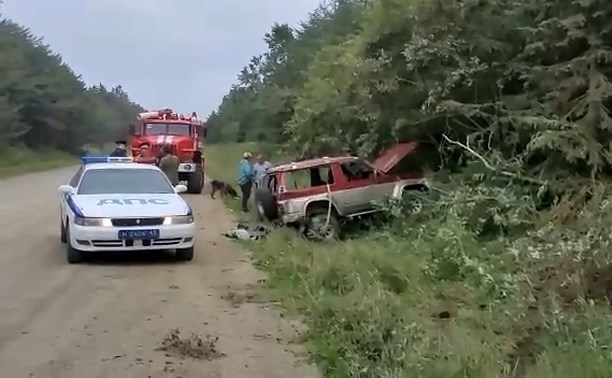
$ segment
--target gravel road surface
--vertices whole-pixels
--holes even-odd
[[[178,263],[165,254],[106,255],[84,264],[70,265],[66,262],[64,248],[59,239],[59,209],[57,187],[70,179],[76,167],[27,175],[0,180],[0,234],[2,242],[0,249],[0,368],[3,377],[85,378],[156,377],[226,377],[230,378],[249,377],[317,377],[316,369],[295,355],[299,324],[281,317],[277,307],[256,295],[258,283],[264,278],[253,268],[247,253],[220,234],[232,226],[232,220],[220,201],[214,201],[205,195],[186,195],[196,214],[199,229],[195,259],[190,263]],[[182,342],[193,333],[202,341]]]

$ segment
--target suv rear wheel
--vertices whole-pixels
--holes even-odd
[[[328,209],[321,208],[317,208],[309,211],[304,228],[304,235],[307,239],[315,241],[332,240],[339,238],[340,234],[340,223],[336,212],[332,209],[331,213],[329,213]],[[329,220],[328,217],[328,212],[329,214]]]
[[[272,221],[276,220],[278,217],[278,212],[277,203],[272,192],[267,189],[260,188],[255,191],[254,197],[257,213],[258,220],[263,221],[263,220]]]

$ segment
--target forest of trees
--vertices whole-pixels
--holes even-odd
[[[469,135],[471,147],[522,175],[541,176],[559,173],[553,168],[573,168],[573,173],[591,177],[608,172],[612,161],[612,120],[608,111],[612,101],[612,27],[608,19],[612,14],[612,3],[602,0],[489,1],[327,0],[298,29],[277,24],[264,36],[269,51],[253,58],[238,76],[238,81],[209,119],[211,141],[263,140],[284,143],[294,150],[314,153],[349,150],[365,155],[373,153],[383,145],[398,140],[432,141],[437,146],[446,137],[464,144]]]
[[[83,144],[92,143],[102,144],[126,135],[128,125],[143,108],[132,101],[120,86],[110,89],[100,85],[89,87],[63,62],[60,55],[51,51],[41,38],[34,36],[24,27],[5,18],[0,21],[0,124],[0,146],[22,147],[35,150],[42,149],[53,149],[75,154]]]
[[[431,164],[434,189],[427,196],[424,213],[416,217],[401,217],[370,237],[319,248],[309,244],[298,250],[293,240],[262,256],[277,282],[292,282],[290,303],[299,299],[309,321],[314,355],[328,376],[379,377],[542,377],[609,376],[611,371],[612,263],[612,115],[612,2],[608,0],[329,0],[322,3],[298,28],[276,23],[266,35],[267,52],[252,58],[209,121],[209,142],[269,142],[281,145],[292,156],[348,151],[369,157],[395,141],[417,140],[441,157]],[[445,312],[453,321],[430,320],[438,306],[457,310]]]

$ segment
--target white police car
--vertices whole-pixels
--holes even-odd
[[[188,189],[183,185],[173,186],[162,171],[154,165],[134,163],[132,158],[84,157],[83,164],[67,185],[60,185],[60,219],[61,241],[66,243],[67,259],[69,263],[75,263],[80,261],[84,252],[148,250],[161,250],[174,249],[178,259],[188,261],[193,259],[195,230],[194,219],[191,208],[179,194]]]

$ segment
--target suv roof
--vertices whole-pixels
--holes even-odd
[[[360,160],[365,162],[374,168],[384,173],[388,173],[395,166],[406,156],[416,150],[418,142],[408,142],[406,143],[400,143],[383,150],[383,153],[373,162],[369,162],[358,157],[352,156],[348,156],[326,157],[310,159],[282,164],[270,168],[267,172],[274,173],[313,168],[319,166],[331,164],[342,164],[348,162]]]
[[[270,168],[267,172],[271,173],[282,172],[305,169],[311,168],[324,165],[338,163],[342,164],[343,163],[360,159],[358,157],[348,156],[341,156],[339,157],[325,157],[305,160],[296,162],[292,162],[278,165]]]

